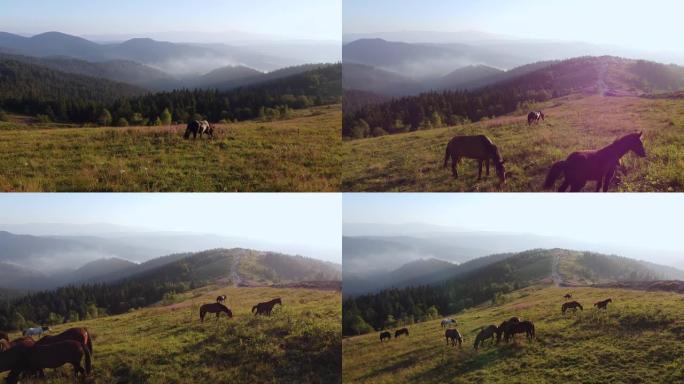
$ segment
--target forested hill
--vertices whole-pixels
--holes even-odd
[[[499,76],[504,80],[476,90],[453,90],[423,93],[417,96],[404,97],[380,104],[367,106],[344,115],[343,132],[345,137],[360,138],[428,129],[459,124],[508,114],[520,108],[526,109],[528,104],[544,101],[573,93],[604,94],[610,96],[647,94],[653,92],[670,91],[684,87],[684,68],[640,60],[631,60],[604,56],[574,58],[550,64],[531,72],[511,70],[511,74],[523,72],[520,76],[512,77],[507,73]]]
[[[263,252],[236,248],[211,250],[192,254],[172,255],[168,259],[162,258],[151,261],[139,271],[129,271],[129,275],[122,280],[109,283],[97,283],[65,287],[50,291],[41,292],[11,300],[7,300],[0,304],[0,330],[20,329],[30,325],[45,325],[73,321],[126,312],[131,309],[143,307],[165,300],[172,300],[174,295],[221,280],[227,284],[250,284],[265,285],[316,280],[320,281],[341,280],[341,270],[339,265],[299,256],[292,256],[270,252]]]
[[[146,92],[135,87],[89,77],[64,73],[26,63],[4,59],[0,63],[0,108],[10,112],[37,116],[41,115],[49,121],[88,124],[113,125],[154,125],[169,124],[173,121],[185,122],[192,118],[202,118],[214,122],[244,120],[260,117],[267,119],[275,119],[288,115],[288,110],[341,102],[341,64],[321,65],[307,71],[245,87],[226,91],[212,90],[181,90],[142,95]]]
[[[496,302],[504,294],[544,280],[561,284],[574,284],[589,285],[608,281],[637,280],[644,281],[668,278],[684,279],[684,272],[665,267],[617,256],[559,249],[545,250],[538,249],[514,254],[503,254],[477,259],[465,264],[462,273],[455,267],[453,277],[440,283],[385,290],[377,293],[347,298],[343,303],[344,323],[343,331],[348,336],[431,319],[444,315],[456,313],[462,310],[489,301]]]

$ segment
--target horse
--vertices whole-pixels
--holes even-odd
[[[509,326],[515,323],[519,323],[520,319],[519,318],[514,316],[507,320],[503,321],[497,329],[496,332],[496,343],[498,344],[501,340],[503,333],[504,335]]]
[[[571,299],[572,297],[573,296],[569,293],[566,293],[563,297],[566,299]]]
[[[267,302],[259,303],[252,308],[252,312],[256,315],[266,315],[270,316],[274,306],[279,303],[282,307],[282,303],[280,298],[277,298]]]
[[[87,329],[88,328],[82,328],[71,328],[57,335],[49,336],[45,336],[36,342],[36,345],[47,345],[56,343],[64,341],[75,341],[81,344],[83,348],[88,350],[89,354],[92,355],[93,353],[92,338]]]
[[[385,339],[390,340],[391,340],[391,333],[389,331],[385,331],[380,333],[380,340],[382,343]]]
[[[0,352],[0,372],[9,371],[17,367],[24,358],[29,349],[33,348],[35,342],[29,337],[23,337],[12,342],[6,350]]]
[[[409,336],[409,332],[407,328],[402,328],[395,331],[394,337],[397,338],[402,335],[404,335]]]
[[[566,314],[565,313],[568,309],[572,309],[575,310],[578,308],[581,310],[583,310],[583,308],[581,304],[579,302],[575,301],[570,301],[572,302],[567,302],[562,305],[562,314]]]
[[[213,127],[208,121],[204,120],[193,120],[188,123],[183,137],[188,140],[192,133],[194,139],[196,139],[198,133],[201,140],[202,135],[206,133],[210,138],[213,138]]]
[[[23,329],[22,336],[41,336],[46,332],[52,330],[48,327],[43,326],[41,327],[28,328],[24,330]]]
[[[533,323],[530,321],[523,321],[515,323],[510,323],[504,332],[504,341],[508,342],[515,334],[520,333],[526,333],[528,340],[532,340],[535,336],[535,331]]]
[[[67,340],[51,344],[43,345],[36,345],[22,350],[23,356],[19,363],[13,367],[7,379],[7,383],[17,383],[19,377],[22,372],[39,372],[42,376],[42,370],[46,368],[58,368],[66,364],[71,364],[74,369],[74,376],[77,377],[79,373],[84,378],[91,373],[92,369],[91,356],[87,348],[83,348],[82,344],[76,341],[71,340]],[[81,361],[85,356],[85,370],[81,365]],[[11,348],[10,352],[14,350],[16,348]]]
[[[505,183],[506,179],[506,174],[502,157],[499,152],[498,148],[486,135],[476,135],[474,136],[455,136],[447,143],[443,167],[447,169],[449,157],[452,161],[452,174],[454,178],[458,178],[457,166],[461,158],[471,158],[479,161],[479,167],[478,180],[482,179],[482,171],[483,161],[486,165],[486,176],[489,176],[490,160],[494,162],[497,174],[501,183]]]
[[[608,299],[594,303],[594,307],[597,307],[597,309],[607,309],[607,305],[608,303],[612,303],[612,299],[610,298],[608,298]]]
[[[478,350],[478,346],[481,346],[487,339],[491,339],[492,344],[495,338],[495,334],[497,334],[498,328],[496,325],[490,325],[486,327],[483,327],[477,335],[475,339],[474,345],[474,349]]]
[[[447,347],[449,344],[450,339],[453,347],[454,346],[455,346],[457,341],[460,348],[461,344],[462,346],[463,339],[462,335],[460,333],[457,329],[453,328],[454,329],[447,329],[445,332],[445,336]]]
[[[643,132],[626,135],[616,140],[611,144],[601,149],[573,152],[565,160],[554,163],[548,173],[543,186],[545,190],[552,187],[563,172],[565,179],[557,191],[564,192],[569,186],[572,192],[581,191],[589,180],[597,182],[595,191],[599,192],[603,186],[603,192],[607,192],[620,160],[630,150],[640,157],[647,157],[642,140]]]
[[[217,297],[216,300],[217,303],[224,304],[227,298],[227,296],[225,295],[221,295]]]
[[[443,319],[441,322],[441,326],[442,328],[446,328],[450,326],[452,323],[455,327],[457,324],[455,319]]]
[[[533,123],[539,123],[540,120],[544,121],[545,116],[542,111],[530,111],[528,115],[528,126],[532,124]]]
[[[200,307],[200,319],[203,323],[206,313],[216,313],[216,318],[218,319],[221,313],[226,313],[229,318],[232,318],[232,311],[228,308],[222,304],[218,303],[212,303],[208,304],[205,304]]]

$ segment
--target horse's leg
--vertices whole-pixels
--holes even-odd
[[[458,163],[460,159],[459,158],[456,154],[452,154],[452,174],[454,178],[458,178],[458,173],[457,169]]]
[[[479,167],[478,176],[478,180],[480,180],[482,176],[483,160],[479,160]]]
[[[558,192],[565,192],[568,188],[570,185],[566,177],[561,185],[558,190]]]
[[[577,181],[572,183],[571,186],[571,192],[579,192],[583,189],[586,184],[586,180],[581,180],[583,181]]]
[[[485,163],[486,165],[486,176],[489,177],[490,173],[490,159],[486,159]]]
[[[599,192],[601,189],[603,182],[603,176],[602,176],[597,180],[595,192]]]
[[[605,176],[605,178],[603,184],[603,192],[607,192],[609,188],[615,173],[615,167],[609,169]]]

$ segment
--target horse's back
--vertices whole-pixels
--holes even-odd
[[[486,135],[474,135],[472,136],[457,136],[452,139],[450,143],[452,153],[456,152],[459,156],[479,159],[480,158],[488,158],[492,155],[492,151],[495,146],[491,140]]]

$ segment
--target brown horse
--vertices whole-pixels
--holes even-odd
[[[87,348],[83,348],[82,343],[72,340],[68,340],[51,344],[43,345],[36,345],[30,348],[22,349],[23,356],[19,363],[15,365],[7,378],[7,383],[17,383],[19,377],[22,372],[32,373],[38,371],[42,376],[42,370],[48,368],[58,368],[66,364],[71,364],[74,369],[74,376],[77,377],[80,373],[83,379],[92,372],[91,355]],[[85,357],[85,370],[81,365],[81,360]],[[12,352],[17,347],[13,347],[9,352]]]
[[[599,309],[607,309],[607,305],[613,301],[611,300],[613,299],[609,298],[608,299],[594,303],[594,307],[596,307]]]
[[[490,339],[492,344],[495,340],[495,336],[497,333],[498,327],[495,325],[490,325],[483,328],[477,335],[475,339],[474,345],[474,349],[478,350],[478,346],[480,346],[488,339]]]
[[[566,314],[565,313],[568,309],[572,309],[576,311],[577,307],[578,308],[581,310],[583,310],[583,308],[581,304],[579,302],[575,301],[570,301],[572,302],[567,302],[562,305],[562,314]]]
[[[530,321],[523,321],[515,323],[515,322],[511,323],[506,328],[504,332],[504,341],[508,342],[512,338],[513,338],[515,334],[520,333],[526,333],[528,339],[530,340],[535,337],[535,331],[533,323]]]
[[[57,335],[51,336],[45,336],[36,342],[36,345],[47,345],[69,340],[79,342],[83,348],[88,350],[89,354],[92,355],[93,353],[92,339],[87,329],[88,328],[71,328]]]
[[[407,328],[402,328],[395,331],[394,337],[397,338],[402,335],[404,335],[409,336],[409,332]]]
[[[502,184],[505,183],[506,177],[504,163],[497,147],[487,136],[481,135],[473,136],[455,136],[447,143],[443,167],[447,168],[449,157],[452,161],[451,169],[453,177],[458,178],[457,166],[461,158],[471,158],[479,161],[479,166],[478,181],[482,176],[482,171],[483,161],[486,165],[486,176],[489,176],[490,160],[494,162],[497,174]]]
[[[539,123],[539,120],[544,121],[545,116],[543,112],[541,111],[532,111],[528,113],[528,126],[532,124],[533,123]]]
[[[599,150],[581,151],[571,153],[564,161],[559,161],[553,164],[544,183],[544,188],[548,189],[552,187],[559,176],[564,172],[565,178],[557,192],[565,192],[569,186],[573,192],[581,191],[589,180],[597,181],[596,188],[597,193],[603,185],[603,192],[607,191],[620,160],[627,152],[632,151],[639,157],[647,156],[642,141],[643,132],[638,133],[630,134],[616,140],[611,144]]]
[[[385,331],[380,333],[380,340],[382,343],[385,339],[390,340],[391,340],[391,333],[389,331]]]
[[[511,325],[515,323],[519,323],[520,319],[519,318],[514,316],[507,320],[503,321],[497,329],[496,332],[496,343],[498,344],[501,340],[502,336]]]
[[[30,343],[28,340],[24,343],[19,343],[1,352],[0,353],[0,372],[3,372],[12,370],[19,365],[21,361],[25,358],[26,353],[34,346],[32,338],[21,338],[24,339],[31,339]]]
[[[447,346],[449,345],[449,341],[451,341],[451,345],[454,346],[458,343],[459,347],[462,345],[463,339],[462,335],[460,333],[457,329],[453,328],[445,330],[445,337]]]
[[[252,312],[256,315],[266,315],[270,316],[274,306],[278,304],[282,306],[282,302],[280,298],[276,298],[267,302],[259,303],[252,308]]]
[[[200,319],[203,323],[206,313],[216,313],[216,318],[218,319],[221,313],[226,313],[229,318],[232,318],[232,311],[224,305],[217,303],[212,303],[208,304],[205,304],[200,307]]]
[[[225,295],[221,295],[217,297],[216,300],[217,303],[224,304],[227,299],[227,296]]]

